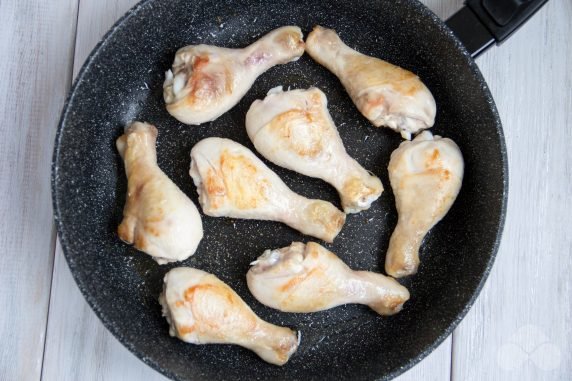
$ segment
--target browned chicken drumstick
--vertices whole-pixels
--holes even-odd
[[[308,36],[306,42],[306,50],[312,58],[325,67],[338,77],[361,113],[375,126],[386,126],[400,132],[404,138],[410,139],[412,134],[433,126],[436,112],[436,105],[432,94],[416,75],[406,70],[382,60],[362,54],[350,48],[342,41],[334,30],[316,26]]]
[[[201,44],[184,47],[177,52],[171,70],[167,71],[164,86],[164,99],[169,113],[183,123],[195,125],[214,120],[237,104],[251,87],[257,77],[275,65],[282,64],[297,60],[304,52],[303,34],[298,26],[286,26],[272,31],[244,49],[231,49]]]
[[[398,216],[398,223],[391,237],[385,263],[386,272],[391,276],[400,277],[415,273],[419,265],[419,249],[424,237],[430,229],[446,215],[456,198],[461,186],[464,169],[464,163],[462,155],[458,147],[451,139],[434,136],[429,131],[424,131],[412,141],[405,141],[392,153],[388,169],[390,181],[395,197]]]
[[[125,134],[118,138],[116,143],[118,151],[123,159],[128,182],[127,198],[123,213],[123,219],[118,229],[118,234],[121,239],[152,256],[160,264],[183,260],[194,254],[203,236],[203,230],[201,218],[195,205],[163,172],[157,165],[156,149],[157,129],[150,124],[135,122],[125,129]]]
[[[168,272],[164,279],[164,288],[159,300],[163,308],[163,314],[170,325],[170,334],[186,342],[194,344],[236,344],[253,351],[264,360],[275,365],[284,365],[299,346],[299,335],[291,329],[274,325],[260,319],[230,287],[213,275],[197,269],[185,267],[179,267]]]
[[[409,297],[409,291],[392,278],[380,274],[367,271],[353,271],[336,255],[315,242],[306,243],[294,242],[290,246],[274,250],[267,250],[255,262],[247,274],[248,287],[257,300],[266,305],[285,312],[316,312],[344,304],[354,303],[367,305],[381,315],[391,315],[400,311]]]
[[[305,234],[330,242],[337,236],[345,222],[346,215],[330,203],[326,201],[306,198],[294,192],[269,168],[247,148],[229,139],[217,138],[206,138],[196,144],[191,151],[191,164],[190,173],[199,194],[199,201],[205,214],[209,216],[278,221],[284,223]]]

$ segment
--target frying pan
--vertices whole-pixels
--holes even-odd
[[[512,1],[514,21],[505,22],[506,29],[488,26],[473,3],[450,20],[467,42],[471,53],[433,13],[414,0],[276,2],[248,0],[159,1],[146,0],[131,9],[109,32],[91,54],[77,78],[64,109],[55,144],[52,173],[53,202],[58,233],[68,264],[83,295],[107,328],[133,353],[166,376],[179,380],[249,379],[322,379],[328,376],[343,379],[389,379],[405,371],[434,350],[452,331],[471,306],[490,271],[499,242],[505,213],[508,178],[506,153],[500,120],[488,89],[471,56],[493,40],[502,40],[542,2]],[[257,303],[246,288],[245,275],[251,262],[266,249],[287,246],[293,241],[307,242],[312,239],[278,223],[203,216],[205,236],[194,256],[181,263],[159,266],[150,257],[119,241],[116,232],[125,200],[126,182],[123,166],[114,144],[126,124],[133,120],[149,121],[158,127],[158,165],[197,204],[197,193],[188,174],[190,150],[197,141],[209,136],[227,137],[254,149],[245,132],[244,119],[248,106],[278,84],[293,88],[320,87],[328,97],[330,111],[350,155],[381,178],[387,190],[369,210],[349,216],[341,233],[329,247],[352,268],[383,272],[384,256],[397,216],[386,169],[391,152],[402,142],[398,133],[372,127],[355,108],[337,79],[305,55],[297,62],[275,67],[260,77],[240,103],[215,121],[198,126],[184,126],[166,113],[162,96],[162,81],[178,47],[200,43],[242,48],[277,26],[299,25],[306,34],[317,24],[336,29],[348,46],[406,68],[418,74],[434,94],[438,109],[434,133],[451,138],[460,146],[467,165],[462,189],[451,211],[427,236],[421,250],[422,263],[417,275],[402,280],[413,296],[399,315],[382,318],[364,306],[349,305],[313,314],[284,314]],[[157,301],[165,272],[183,264],[213,273],[231,286],[262,319],[301,330],[303,339],[296,355],[283,367],[270,366],[248,350],[228,345],[189,345],[171,337]],[[295,191],[308,197],[325,199],[339,205],[335,189],[324,183],[266,163]],[[472,23],[482,28],[473,34],[464,29]]]

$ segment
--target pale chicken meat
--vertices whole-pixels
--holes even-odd
[[[247,148],[229,139],[217,138],[207,138],[196,144],[191,151],[191,162],[190,173],[199,194],[199,201],[205,214],[210,216],[279,221],[305,234],[316,237],[331,243],[341,229],[345,221],[345,215],[332,204],[322,200],[308,199],[290,190],[282,180]]]
[[[396,202],[396,207],[398,214],[398,223],[391,237],[386,257],[385,268],[388,274],[395,277],[401,277],[416,273],[419,265],[419,248],[427,232],[446,215],[454,202],[461,188],[464,170],[464,163],[462,155],[458,147],[451,139],[434,136],[429,131],[424,131],[412,141],[404,141],[392,154],[388,168],[389,176]]]
[[[315,242],[306,243],[294,242],[290,246],[274,250],[267,250],[255,261],[247,274],[248,287],[257,300],[270,307],[286,312],[296,312],[303,313],[320,311],[341,305],[350,303],[366,305],[381,315],[391,315],[400,311],[409,297],[409,291],[392,278],[380,274],[367,271],[353,271],[336,255]]]
[[[342,207],[346,213],[355,213],[369,208],[373,202],[379,198],[383,190],[381,181],[365,169],[354,159],[348,155],[335,125],[327,109],[327,100],[325,94],[318,89],[283,91],[280,87],[271,90],[264,100],[257,100],[251,106],[246,116],[246,127],[248,134],[256,149],[267,159],[278,165],[308,176],[319,178],[333,185],[340,195]]]
[[[338,77],[361,113],[376,127],[386,126],[400,132],[404,138],[410,139],[411,135],[433,126],[436,113],[436,106],[434,98],[429,90],[417,76],[409,71],[377,58],[362,54],[350,48],[342,41],[334,30],[316,26],[308,36],[306,42],[306,50],[312,58],[325,67]]]
[[[299,344],[299,335],[289,328],[277,326],[260,319],[230,287],[213,275],[197,269],[186,267],[180,267],[171,270],[165,275],[163,291],[159,298],[163,314],[166,318],[170,326],[169,333],[185,342],[195,344],[233,344],[241,346],[253,351],[265,361],[272,364],[281,365],[285,364],[297,349]]]
[[[167,111],[178,120],[186,124],[195,125],[214,120],[237,104],[251,87],[257,77],[275,65],[296,61],[304,52],[303,34],[298,26],[285,26],[272,31],[246,48],[234,49],[205,45],[191,45],[180,49],[176,54],[171,70],[167,71],[163,87]]]
[[[126,128],[124,135],[118,138],[116,142],[117,149],[123,159],[128,182],[126,203],[123,212],[123,219],[118,228],[118,234],[121,239],[153,257],[160,264],[183,260],[194,254],[203,236],[203,230],[201,218],[195,205],[163,172],[157,165],[156,149],[157,129],[150,124],[135,122]]]

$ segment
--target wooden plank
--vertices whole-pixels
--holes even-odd
[[[572,152],[569,145],[572,140],[572,51],[571,36],[572,2],[565,0],[550,2],[512,37],[500,47],[493,48],[477,61],[492,90],[504,125],[509,157],[510,181],[508,211],[502,244],[491,275],[480,298],[455,333],[453,344],[453,380],[570,380],[572,376],[572,332],[570,325],[572,314],[572,211]]]
[[[421,362],[405,373],[395,379],[395,381],[417,381],[421,380],[426,381],[439,381],[450,380],[451,366],[451,358],[452,340],[450,336],[443,343]]]
[[[2,141],[0,148],[0,245],[1,252],[0,259],[0,305],[3,311],[0,315],[0,380],[36,380],[40,378],[52,274],[54,235],[50,183],[50,165],[57,122],[70,82],[77,9],[77,0],[1,0],[0,6],[0,134]]]
[[[78,17],[78,23],[73,72],[73,77],[76,77],[84,62],[95,46],[118,19],[122,16],[132,7],[140,1],[138,0],[81,0]]]

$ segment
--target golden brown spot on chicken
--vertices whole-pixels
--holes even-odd
[[[246,308],[243,301],[240,298],[231,288],[224,284],[218,283],[201,283],[187,288],[183,294],[185,300],[189,303],[188,307],[192,313],[195,321],[194,328],[197,333],[208,332],[209,335],[224,338],[225,331],[220,328],[244,330],[248,331],[256,329],[257,323],[257,317]]]
[[[286,111],[275,116],[266,127],[287,145],[286,149],[296,153],[300,156],[314,158],[320,155],[324,149],[323,145],[324,135],[328,134],[329,129],[327,123],[327,119],[322,110],[320,93],[316,90],[310,97],[310,105],[306,108],[297,108]],[[300,134],[296,132],[296,128],[306,129],[304,133]]]
[[[149,174],[152,173],[143,165],[134,167],[132,172],[138,174],[138,178],[133,174],[128,179],[128,190],[127,201],[124,210],[124,216],[132,216],[136,219],[140,212],[138,206],[144,199],[160,201],[162,197],[162,190],[157,187],[153,179]],[[141,220],[146,231],[148,228],[148,224],[160,222],[165,218],[165,211],[157,204],[152,204],[148,208],[144,219]]]
[[[126,217],[119,226],[117,231],[120,238],[122,240],[129,243],[132,243],[134,238],[133,236],[134,232],[133,226],[132,226],[134,222],[129,218]]]
[[[362,55],[351,55],[346,56],[347,61],[348,75],[347,74],[348,82],[359,77],[359,83],[367,83],[367,87],[371,88],[379,86],[391,86],[394,90],[402,95],[411,96],[422,89],[422,83],[414,73],[379,59]]]
[[[135,238],[134,246],[138,249],[145,251],[145,250],[147,246],[147,242],[143,235],[138,235]]]
[[[438,166],[439,164],[440,156],[440,152],[436,147],[425,162],[425,167],[428,168],[434,166]]]
[[[307,245],[307,255],[311,258],[318,259],[319,257],[319,247],[312,242],[309,242]]]
[[[192,107],[198,109],[203,108],[216,101],[226,93],[231,93],[233,90],[233,75],[231,70],[225,65],[222,67],[212,66],[217,64],[210,63],[210,58],[207,54],[202,56],[193,56],[191,59],[191,68],[189,71],[189,75],[186,86],[189,90],[189,94],[179,102],[167,106],[172,108],[185,107]]]
[[[156,209],[145,218],[144,223],[147,228],[148,224],[160,222],[165,218],[165,214],[163,209],[158,207]]]
[[[318,274],[322,273],[322,268],[317,267],[305,273],[292,278],[286,283],[279,287],[279,292],[292,292],[299,285],[304,281],[312,276],[321,276]]]
[[[255,209],[259,204],[267,201],[266,190],[269,185],[268,180],[259,178],[257,167],[250,159],[243,155],[234,155],[224,149],[220,157],[220,170],[222,179],[228,200],[236,207],[240,209]]]
[[[209,169],[206,176],[205,183],[206,191],[209,195],[214,196],[219,196],[225,194],[225,185],[220,176],[216,173],[214,169],[210,168]]]
[[[287,49],[291,51],[295,51],[304,47],[304,42],[300,36],[300,34],[294,31],[288,30],[290,31],[285,31],[276,36],[275,42],[281,45]]]
[[[276,350],[276,354],[279,362],[286,362],[288,358],[288,353],[291,349],[291,345],[287,343],[284,343],[279,345],[279,346]]]
[[[185,290],[184,294],[184,298],[186,302],[192,303],[194,297],[197,292],[212,290],[215,292],[219,287],[215,285],[209,284],[199,284],[190,287]]]
[[[386,110],[387,106],[385,98],[379,94],[369,93],[365,93],[366,98],[360,99],[359,101],[363,114],[367,116],[373,114],[376,110],[381,109]],[[381,127],[380,125],[375,127]]]
[[[192,64],[193,70],[201,70],[205,67],[206,67],[210,60],[209,56],[207,55],[203,55],[205,56],[193,56],[192,59]]]
[[[401,307],[401,306],[406,300],[405,298],[396,296],[389,296],[387,297],[386,298],[386,303],[387,307],[393,310],[395,310]]]
[[[449,179],[451,174],[448,170],[441,167],[438,167],[434,168],[426,169],[423,173],[424,175],[428,175],[433,176],[447,180]]]
[[[386,102],[385,98],[381,95],[379,95],[374,98],[375,99],[369,99],[368,104],[368,106],[373,107],[371,108],[376,107],[382,105],[384,105]]]
[[[319,120],[315,120],[311,112],[300,109],[291,109],[274,117],[267,127],[287,143],[288,149],[296,153],[302,157],[316,158],[323,150],[321,134],[324,129]],[[296,123],[302,123],[310,129],[310,134],[303,139],[299,139],[292,131]]]
[[[344,183],[342,192],[345,198],[349,200],[356,201],[361,198],[367,197],[375,193],[376,190],[365,185],[365,183],[358,178],[354,177]]]
[[[312,109],[321,110],[322,97],[321,93],[322,92],[315,88],[311,90],[310,100],[312,108]]]
[[[285,362],[287,359],[288,355],[287,351],[288,352],[290,348],[290,345],[285,344],[281,344],[278,348],[277,354],[278,360],[278,361],[283,362]]]
[[[197,108],[201,106],[207,105],[217,98],[217,95],[220,93],[219,88],[220,84],[218,83],[217,78],[207,73],[199,71],[194,71],[190,79],[190,84],[191,92],[185,99],[187,104],[196,106]]]
[[[445,169],[442,174],[445,180],[449,180],[451,176],[451,174],[449,170]]]
[[[292,137],[292,133],[291,129],[286,122],[293,117],[296,117],[304,111],[297,109],[293,109],[286,112],[276,115],[269,123],[268,128],[280,137],[280,138],[288,140]]]
[[[415,77],[416,78],[405,81],[394,84],[393,88],[398,92],[405,96],[413,96],[418,92],[421,90],[421,83],[419,79],[415,76]]]
[[[180,300],[179,300],[175,302],[175,306],[180,308],[180,307],[184,306],[184,302]]]
[[[195,331],[195,326],[193,325],[189,326],[185,326],[185,325],[178,328],[178,331],[180,335],[184,335],[189,334]]]
[[[332,232],[340,230],[343,225],[345,222],[345,214],[339,212],[332,218],[331,223],[332,224],[328,224],[328,231]]]
[[[150,234],[156,237],[159,237],[160,233],[160,230],[149,224],[145,224],[145,230]]]
[[[216,296],[224,297],[231,305],[240,303],[239,301],[234,293],[229,287],[222,285],[216,285],[206,283],[208,284],[199,284],[192,286],[185,290],[184,295],[184,299],[188,302],[192,303],[197,293],[210,292],[218,295]]]
[[[303,288],[299,288],[300,292],[296,292],[296,289],[291,292],[287,297],[280,301],[281,308],[286,309],[295,309],[299,312],[303,313],[312,312],[318,311],[324,309],[328,305],[329,301],[333,295],[332,290],[326,289],[319,289],[314,298],[305,302],[303,305],[300,305],[297,300],[300,293],[304,292]],[[320,276],[324,276],[322,273]]]
[[[310,206],[309,211],[309,219],[324,226],[326,231],[331,234],[335,232],[339,231],[345,222],[346,215],[334,207],[330,204],[326,202],[320,201],[316,201]]]

